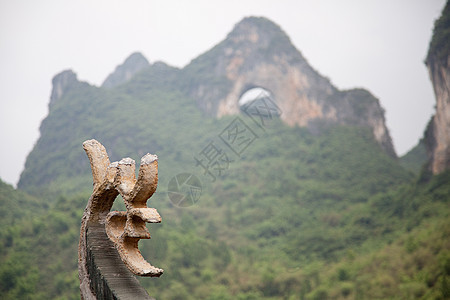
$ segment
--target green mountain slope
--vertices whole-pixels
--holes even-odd
[[[42,200],[31,196],[26,193],[21,191],[17,191],[11,186],[7,184],[0,179],[0,214],[1,224],[5,226],[10,226],[19,223],[23,220],[31,218],[45,211],[49,206],[49,204]]]
[[[164,223],[150,226],[153,240],[140,242],[142,254],[155,265],[165,269],[166,273],[159,279],[142,278],[141,283],[158,299],[298,299],[322,299],[326,296],[338,299],[394,298],[399,299],[425,298],[444,299],[449,289],[448,281],[450,257],[448,200],[450,196],[449,173],[434,177],[429,183],[397,182],[398,186],[376,194],[363,193],[367,188],[364,183],[354,188],[340,184],[338,178],[325,183],[324,178],[337,171],[336,166],[325,167],[327,159],[319,163],[308,158],[314,154],[324,158],[327,151],[317,150],[332,136],[348,137],[352,130],[345,127],[316,138],[298,129],[292,131],[291,138],[304,137],[304,142],[299,142],[297,147],[304,151],[309,173],[320,169],[324,171],[295,182],[292,178],[304,176],[296,173],[301,165],[288,160],[272,161],[272,154],[264,158],[257,147],[231,172],[207,188],[197,204],[188,208],[175,208],[161,193],[149,203],[160,211]],[[88,195],[54,199],[52,207],[40,216],[8,228],[10,244],[4,246],[1,257],[0,276],[6,285],[1,291],[2,299],[28,298],[33,294],[33,299],[78,299],[78,287],[76,257],[79,223]],[[338,138],[334,153],[343,157],[348,150],[345,140]],[[366,146],[367,141],[354,139],[353,149]],[[385,182],[375,177],[370,182]],[[261,159],[252,161],[253,154]]]
[[[418,175],[422,169],[427,162],[428,156],[427,156],[425,143],[423,139],[421,139],[418,144],[409,151],[405,155],[400,158],[400,162],[401,164],[404,168],[413,172]]]
[[[206,131],[192,132],[190,137],[186,137],[191,128],[205,128],[211,120],[203,121],[200,113],[186,97],[182,97],[177,91],[171,92],[155,88],[139,87],[142,82],[134,82],[120,89],[106,90],[80,83],[64,95],[59,101],[51,107],[49,116],[44,120],[41,126],[41,137],[33,150],[28,157],[26,166],[18,186],[22,189],[32,191],[43,187],[60,191],[76,191],[79,187],[90,188],[90,167],[80,146],[84,140],[95,138],[102,142],[110,152],[111,160],[119,160],[123,157],[129,156],[137,160],[147,152],[158,153],[168,153],[161,156],[162,161],[174,166],[173,160],[180,155],[185,157],[192,153],[185,153],[184,149],[194,149],[195,141],[188,148],[183,144],[190,139],[199,140]],[[131,94],[126,93],[128,89],[134,90]],[[40,176],[34,175],[38,171]]]
[[[21,212],[27,213],[27,218],[18,219],[13,225],[5,226],[4,219],[1,220],[0,237],[0,299],[79,299],[79,288],[77,264],[77,242],[79,235],[79,226],[84,206],[84,198],[73,198],[69,199],[62,197],[55,199],[47,196],[40,199],[42,202],[47,201],[52,204],[45,210],[34,211],[32,206],[21,206]],[[24,192],[12,190],[12,186],[1,190],[1,195],[13,199],[24,196]]]

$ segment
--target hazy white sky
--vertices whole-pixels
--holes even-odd
[[[418,142],[434,109],[434,96],[426,68],[423,63],[431,36],[434,20],[440,16],[445,0],[365,0],[268,1],[244,0],[218,1],[194,0],[187,1],[117,0],[75,1],[63,0],[0,0],[0,179],[15,185],[24,166],[26,157],[39,137],[39,125],[48,112],[47,108],[51,91],[51,80],[58,72],[71,68],[81,79],[97,86],[134,51],[141,51],[150,62],[161,60],[171,65],[181,67],[222,40],[243,17],[252,15],[265,16],[281,26],[311,65],[340,89],[363,87],[369,90],[379,99],[386,112],[387,123],[398,154],[403,154]]]

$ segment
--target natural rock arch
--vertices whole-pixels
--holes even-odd
[[[360,89],[355,89],[347,91],[340,91],[326,78],[313,69],[302,55],[291,42],[288,36],[275,24],[264,18],[249,17],[243,20],[228,34],[227,38],[212,49],[191,62],[183,71],[189,86],[186,90],[191,97],[196,100],[197,104],[206,114],[217,117],[240,114],[241,110],[238,104],[238,99],[250,88],[257,86],[263,87],[275,95],[275,103],[282,113],[279,118],[289,126],[311,127],[319,123],[349,125],[365,127],[371,129],[374,137],[389,156],[396,157],[392,141],[385,123],[384,112],[376,98],[367,91]],[[207,76],[192,76],[199,70],[203,70]]]
[[[268,97],[274,100],[274,96],[272,92],[271,92],[267,89],[263,87],[254,85],[250,85],[250,87],[244,90],[241,94],[238,100],[238,104],[241,108],[244,104],[257,100],[259,98],[264,97]]]

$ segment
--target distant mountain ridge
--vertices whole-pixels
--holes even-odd
[[[378,100],[366,90],[360,89],[340,91],[331,84],[329,80],[314,70],[292,44],[289,38],[278,25],[263,17],[247,17],[237,24],[224,40],[210,50],[191,61],[186,67],[180,70],[161,63],[150,65],[142,54],[134,53],[105,80],[102,87],[110,88],[126,82],[139,72],[147,70],[152,66],[154,70],[165,65],[177,74],[166,79],[156,79],[171,83],[171,88],[179,89],[195,100],[199,108],[207,114],[218,117],[239,114],[238,98],[251,88],[262,87],[271,92],[276,103],[282,111],[281,119],[290,126],[313,126],[317,122],[334,123],[369,127],[385,152],[394,157],[396,156],[390,135],[385,123],[384,112]]]
[[[123,64],[117,67],[114,72],[107,77],[103,83],[101,87],[107,88],[111,88],[118,85],[126,82],[132,78],[135,74],[144,69],[150,66],[148,61],[141,53],[135,52],[128,57]]]
[[[279,26],[264,17],[247,17],[237,24],[222,42],[193,60],[183,69],[172,67],[162,62],[149,63],[141,53],[133,53],[107,77],[100,88],[78,81],[76,74],[70,70],[66,70],[54,77],[49,116],[41,124],[41,137],[35,147],[44,149],[46,145],[59,141],[54,147],[62,149],[76,142],[65,140],[69,137],[65,134],[58,137],[46,134],[51,126],[68,126],[73,128],[79,122],[88,126],[87,118],[95,118],[97,126],[106,126],[99,121],[104,117],[106,122],[115,122],[114,119],[107,120],[102,114],[107,108],[97,108],[98,112],[92,112],[96,104],[111,106],[116,102],[107,98],[116,98],[125,103],[136,94],[136,90],[147,91],[154,89],[176,94],[195,105],[203,114],[216,118],[239,114],[240,110],[238,102],[241,95],[250,89],[257,87],[263,88],[271,93],[272,99],[281,111],[280,119],[289,126],[309,127],[311,130],[335,124],[356,126],[369,129],[382,150],[394,159],[396,155],[384,118],[384,112],[378,100],[368,90],[360,89],[340,91],[310,66]],[[45,164],[52,165],[54,160],[44,163],[45,159],[36,157],[34,149],[27,159],[26,166],[18,184],[19,188],[43,184],[58,174],[59,170],[39,178],[33,177],[32,173],[46,168]],[[64,114],[64,119],[72,125],[63,124],[55,110]],[[85,134],[89,129],[99,133],[101,128],[85,128]],[[72,98],[69,102],[64,98]],[[46,151],[54,152],[54,148]]]

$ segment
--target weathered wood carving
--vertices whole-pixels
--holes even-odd
[[[131,298],[140,298],[144,297],[148,299],[148,295],[133,276],[128,271],[121,269],[124,263],[134,275],[157,277],[163,274],[163,270],[153,266],[143,258],[138,248],[139,239],[150,239],[150,234],[145,225],[147,223],[161,223],[161,218],[156,209],[147,207],[146,203],[156,190],[158,179],[158,169],[157,156],[149,154],[142,157],[137,180],[135,174],[135,162],[130,158],[125,158],[118,162],[110,163],[106,150],[97,140],[88,140],[83,143],[83,147],[89,158],[93,176],[94,188],[83,215],[81,226],[79,246],[79,273],[81,294],[83,299],[102,299],[111,295],[111,299],[121,298],[118,293],[130,298],[130,293],[134,293]],[[115,199],[120,193],[125,203],[127,211],[110,211]],[[108,273],[114,273],[109,280],[108,281]],[[96,274],[103,271],[107,274]],[[113,263],[118,266],[108,266]]]

